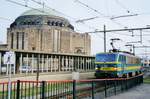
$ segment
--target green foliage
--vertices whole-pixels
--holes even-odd
[[[150,77],[147,77],[143,79],[143,82],[147,84],[150,84]]]

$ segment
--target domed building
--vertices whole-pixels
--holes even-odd
[[[91,43],[91,39],[89,34],[85,33],[78,33],[74,31],[74,28],[67,19],[64,18],[63,15],[62,15],[51,9],[45,10],[41,9],[35,10],[36,9],[32,10],[29,10],[25,12],[20,16],[12,23],[8,29],[7,36],[7,38],[8,48],[11,49],[23,51],[35,51],[47,53],[64,53],[77,54],[90,55]]]
[[[41,72],[54,72],[79,71],[86,71],[84,72],[90,71],[95,69],[94,60],[95,60],[94,56],[90,56],[91,46],[91,38],[89,34],[85,33],[79,33],[75,31],[73,25],[71,25],[69,21],[62,15],[51,9],[45,9],[47,10],[40,9],[36,9],[38,10],[32,9],[34,10],[29,10],[25,12],[17,18],[16,19],[10,26],[7,30],[7,44],[0,44],[0,74],[6,74],[8,75],[9,68],[6,62],[8,62],[8,58],[13,61],[13,67],[12,69],[14,74],[19,73],[34,73],[38,71]],[[7,55],[10,54],[14,53],[11,57]],[[24,68],[28,69],[25,71],[23,71],[23,67]]]

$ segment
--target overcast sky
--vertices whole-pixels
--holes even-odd
[[[42,8],[42,6],[37,4],[32,1],[44,2],[46,6],[45,7],[47,6],[58,11],[74,25],[75,29],[75,31],[82,32],[82,33],[92,31],[99,30],[103,30],[103,26],[105,23],[106,27],[106,31],[108,29],[122,29],[126,27],[129,28],[140,28],[145,27],[150,24],[150,0],[32,0],[0,0],[0,42],[6,43],[6,33],[7,29],[12,22],[19,16],[24,12],[30,8],[24,7],[7,1],[14,1],[23,4],[27,4],[29,7],[38,8]],[[111,47],[109,43],[110,43],[110,39],[113,38],[119,38],[122,39],[114,44],[119,48],[123,50],[130,50],[128,49],[123,46],[127,43],[125,42],[139,41],[140,37],[135,35],[140,35],[140,31],[134,31],[132,37],[132,32],[117,32],[107,33],[107,52]],[[97,34],[89,34],[91,35],[92,43],[92,54],[94,54],[98,52],[103,52],[104,47],[103,42],[103,33],[99,33]],[[149,40],[150,34],[149,30],[144,30],[142,31],[143,35],[143,43],[141,44],[134,44],[137,46],[145,45],[149,46],[150,44],[150,38]],[[150,51],[150,48],[144,49],[146,48],[139,48],[141,49],[136,49],[136,53],[139,54]],[[136,15],[137,13],[137,16],[127,17],[122,17],[111,20],[111,18],[121,16],[132,15]],[[89,18],[94,18],[96,19],[89,20],[82,22],[77,23],[76,21],[84,19],[88,19]],[[25,1],[29,2],[25,3]]]

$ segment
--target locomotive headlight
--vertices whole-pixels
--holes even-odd
[[[117,70],[116,66],[114,69],[113,67],[113,70]]]
[[[95,69],[96,70],[98,70],[97,66]]]

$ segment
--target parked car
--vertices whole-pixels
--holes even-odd
[[[22,65],[24,66],[20,66],[19,71],[22,72],[31,72],[31,70],[32,70],[30,66],[26,65]]]

